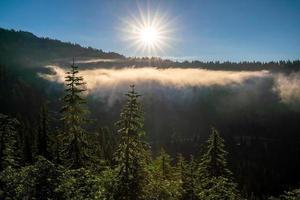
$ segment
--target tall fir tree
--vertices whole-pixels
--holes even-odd
[[[183,173],[182,186],[183,191],[182,195],[182,199],[185,200],[196,200],[197,198],[196,194],[197,180],[198,175],[197,172],[197,164],[195,161],[193,156],[191,155],[189,163],[188,163],[185,165]]]
[[[95,142],[98,147],[99,147],[98,152],[99,150],[99,157],[107,162],[107,164],[112,165],[114,160],[113,159],[114,153],[117,143],[117,141],[115,135],[113,134],[112,133],[108,127],[103,127],[102,129],[101,127],[96,135],[96,139],[95,137],[96,142]]]
[[[50,155],[49,150],[48,152],[49,138],[49,119],[47,105],[45,104],[43,104],[40,111],[39,117],[39,121],[37,139],[37,154],[46,158],[49,159]]]
[[[224,140],[215,128],[212,128],[212,132],[207,141],[206,151],[202,157],[201,161],[199,165],[199,170],[198,182],[196,190],[196,195],[198,199],[203,199],[212,200],[217,199],[238,200],[242,199],[237,189],[237,184],[233,180],[231,171],[227,168],[227,164],[226,155],[228,154],[225,150]]]
[[[199,170],[200,168],[200,174],[201,174],[207,177],[217,177],[221,176],[226,177],[231,177],[232,173],[230,171],[227,167],[227,162],[226,157],[228,153],[225,149],[224,139],[222,138],[216,129],[212,127],[212,132],[209,137],[207,142],[206,151],[202,157],[201,160]]]
[[[161,178],[166,179],[170,179],[174,178],[173,176],[174,170],[171,164],[172,160],[169,154],[162,148],[159,153],[159,154],[155,160],[153,162],[161,173],[160,174]]]
[[[78,75],[78,67],[74,63],[74,58],[71,67],[70,71],[66,72],[65,83],[66,81],[66,87],[65,91],[66,93],[63,99],[64,105],[61,110],[62,114],[61,120],[63,123],[63,133],[61,134],[62,148],[61,154],[65,164],[69,167],[75,169],[82,167],[88,163],[89,158],[88,145],[87,134],[83,126],[87,121],[86,117],[87,111],[85,106],[86,102],[83,96],[84,89],[85,83],[82,77]]]
[[[17,127],[19,124],[18,120],[11,118],[6,115],[0,114],[0,159],[1,163],[0,170],[2,170],[8,167],[17,167],[19,164],[20,158],[18,145],[16,125]]]
[[[116,124],[119,129],[118,132],[120,135],[120,139],[115,156],[118,171],[119,171],[116,189],[115,198],[125,200],[137,200],[142,198],[143,194],[143,188],[146,177],[145,165],[149,156],[149,147],[147,143],[142,139],[145,135],[144,129],[144,119],[143,114],[142,107],[138,99],[140,96],[135,90],[134,85],[130,85],[131,90],[126,94],[127,98],[127,101],[120,115],[120,120]]]
[[[184,173],[186,165],[187,164],[185,159],[182,154],[178,154],[176,157],[176,160],[175,173],[178,179],[182,182],[184,175]]]
[[[147,198],[145,199],[149,199],[168,200],[178,200],[180,196],[181,192],[181,184],[177,169],[176,168],[172,166],[172,160],[170,156],[162,149],[161,150],[158,155],[152,162],[148,167],[149,168],[150,178],[146,187],[147,189]]]

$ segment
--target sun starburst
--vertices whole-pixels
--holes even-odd
[[[123,19],[124,25],[122,29],[126,42],[129,43],[129,48],[134,50],[136,54],[150,56],[160,56],[165,53],[166,50],[171,47],[170,43],[172,30],[171,25],[171,20],[165,15],[159,15],[159,11],[152,13],[148,10],[144,13],[140,8],[138,16],[132,16],[128,19],[124,20]]]

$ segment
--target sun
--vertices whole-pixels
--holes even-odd
[[[159,39],[159,34],[158,30],[154,27],[146,27],[140,31],[140,35],[139,36],[141,41],[147,45],[155,45],[155,43],[157,43]]]
[[[147,8],[145,13],[139,8],[139,15],[132,16],[128,18],[122,20],[123,22],[122,31],[128,47],[131,51],[133,49],[135,54],[139,56],[162,56],[165,52],[165,51],[171,47],[170,42],[172,38],[171,35],[173,30],[171,27],[171,20],[165,15],[159,15],[160,12],[158,11],[151,13]]]

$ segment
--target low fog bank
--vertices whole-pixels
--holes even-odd
[[[250,93],[258,93],[263,89],[276,94],[281,102],[295,106],[300,102],[300,73],[285,74],[276,72],[276,73],[264,70],[260,71],[220,71],[189,68],[174,68],[160,69],[152,67],[136,68],[128,68],[119,69],[89,69],[80,71],[80,75],[84,77],[88,93],[100,97],[108,97],[110,106],[117,99],[128,90],[129,84],[135,84],[140,91],[145,95],[160,91],[160,93],[167,92],[173,96],[177,93],[181,94],[178,98],[185,98],[192,94],[191,87],[193,92],[198,88],[220,87],[233,89],[240,88],[240,92],[247,91]],[[63,83],[65,76],[65,69],[58,66],[50,65],[45,67],[53,72],[50,74],[38,74],[43,78],[54,82]],[[266,83],[270,88],[265,88]],[[267,84],[271,81],[273,84]]]

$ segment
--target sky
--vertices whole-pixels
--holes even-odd
[[[300,0],[188,0],[184,1],[178,0],[154,0],[150,1],[136,0],[109,0],[105,1],[97,0],[25,0],[0,0],[0,27],[10,29],[29,31],[41,37],[47,37],[75,43],[100,49],[120,53],[126,56],[147,56],[147,52],[141,51],[131,44],[135,42],[127,40],[129,28],[127,22],[131,22],[133,18],[138,19],[150,12],[150,17],[156,13],[164,19],[161,24],[167,28],[166,34],[168,47],[158,52],[158,56],[180,60],[227,61],[250,61],[291,60],[300,59]]]

